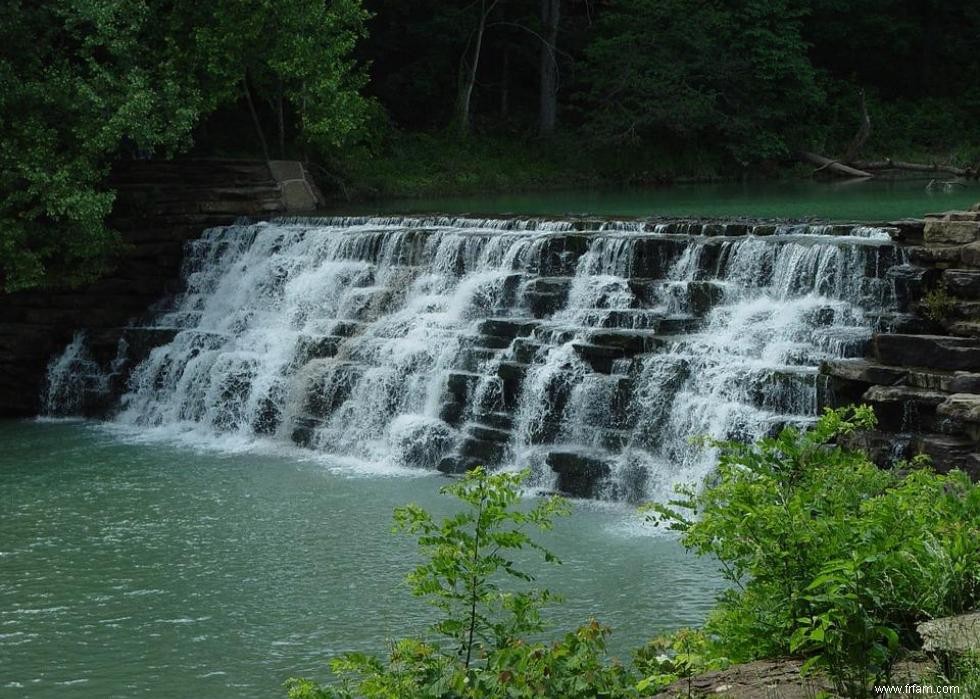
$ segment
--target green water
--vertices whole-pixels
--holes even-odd
[[[225,445],[233,450],[220,452],[139,441],[90,423],[0,423],[0,697],[281,697],[281,681],[292,675],[326,676],[324,659],[343,650],[382,650],[384,641],[424,626],[427,612],[407,592],[401,580],[415,560],[411,542],[390,533],[391,509],[410,500],[443,511],[448,504],[435,492],[445,481],[439,476],[346,469],[297,453],[281,454],[253,445]],[[553,612],[558,628],[567,628],[594,615],[614,628],[613,647],[620,654],[660,631],[701,621],[719,584],[710,564],[688,556],[673,540],[655,537],[625,508],[583,503],[544,540],[565,560],[561,567],[543,572],[540,582],[565,594],[567,603]]]
[[[929,212],[965,208],[980,201],[980,183],[974,182],[945,191],[926,191],[929,180],[880,180],[836,182],[831,183],[806,181],[676,185],[672,187],[609,191],[597,190],[389,200],[376,203],[342,206],[343,213],[404,213],[423,212],[536,215],[590,214],[606,216],[715,217],[811,219],[842,221],[885,221],[908,217],[919,217]]]

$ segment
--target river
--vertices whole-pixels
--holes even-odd
[[[346,650],[383,651],[385,641],[421,630],[428,620],[426,606],[411,597],[402,580],[417,560],[412,540],[391,532],[391,509],[411,501],[448,513],[449,500],[436,494],[445,477],[401,469],[370,469],[339,465],[304,452],[283,453],[281,448],[238,442],[175,445],[92,422],[0,422],[0,654],[0,697],[271,697],[284,695],[280,685],[289,676],[327,677],[326,660]],[[567,602],[551,611],[556,631],[569,629],[593,616],[614,628],[612,648],[621,656],[659,631],[700,623],[719,585],[712,565],[686,554],[673,539],[654,535],[627,506],[581,502],[543,541],[564,560],[560,567],[533,566],[542,585],[563,593]]]

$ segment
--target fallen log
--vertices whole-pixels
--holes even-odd
[[[826,157],[810,152],[802,151],[797,155],[800,159],[818,166],[818,168],[815,173],[824,170],[843,176],[852,177],[870,178],[874,176],[871,173]]]
[[[962,177],[977,177],[977,170],[973,168],[963,168],[950,165],[918,163],[889,159],[874,161],[857,161],[853,162],[854,167],[867,171],[878,170],[902,170],[920,172],[939,172],[951,174]]]

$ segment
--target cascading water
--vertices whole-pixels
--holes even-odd
[[[700,480],[712,466],[713,455],[690,447],[692,435],[747,439],[815,418],[818,400],[817,366],[823,360],[861,354],[879,318],[895,304],[886,271],[901,261],[886,229],[851,226],[754,226],[728,224],[456,219],[340,218],[267,222],[212,229],[187,247],[183,291],[140,332],[152,333],[158,343],[131,372],[113,419],[129,425],[267,437],[358,460],[455,471],[480,463],[504,467],[531,466],[537,486],[583,496],[617,499],[665,498],[675,483]],[[54,413],[72,409],[72,362],[87,361],[80,340],[52,365],[48,405]]]

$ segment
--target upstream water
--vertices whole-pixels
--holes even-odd
[[[209,699],[282,696],[281,683],[289,676],[327,677],[326,659],[345,650],[383,651],[385,640],[417,631],[428,622],[424,606],[411,598],[401,580],[416,561],[412,541],[390,532],[392,508],[413,500],[438,512],[448,512],[446,499],[435,494],[445,478],[419,471],[350,469],[303,452],[254,449],[230,442],[209,451],[151,441],[130,431],[82,422],[0,422],[0,698],[205,697]],[[700,623],[719,585],[713,566],[685,554],[673,540],[652,536],[627,508],[578,502],[573,514],[542,538],[564,561],[552,570],[536,564],[540,583],[564,594],[567,602],[552,612],[557,629],[569,629],[593,616],[614,627],[613,648],[622,656],[660,630]]]
[[[643,216],[732,218],[738,217],[799,219],[808,218],[837,221],[885,221],[908,217],[920,217],[925,213],[966,208],[980,200],[980,182],[970,181],[944,187],[940,185],[927,188],[930,179],[874,180],[867,181],[820,182],[809,180],[705,184],[683,184],[666,187],[606,190],[601,189],[471,196],[429,197],[390,200],[361,205],[343,204],[343,213],[395,213],[434,212],[462,214],[560,215],[585,214],[608,216]]]

